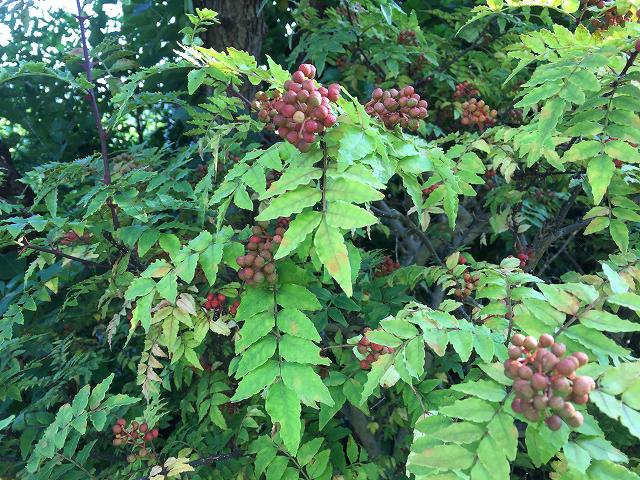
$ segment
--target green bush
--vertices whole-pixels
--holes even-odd
[[[293,30],[289,70],[272,60],[283,51],[268,51],[264,61],[234,48],[218,51],[202,46],[201,34],[219,23],[217,12],[197,8],[180,21],[182,39],[172,30],[174,59],[163,45],[157,57],[137,51],[136,34],[127,35],[127,50],[107,34],[88,52],[85,32],[70,15],[53,18],[59,29],[45,38],[63,47],[63,31],[79,34],[81,42],[63,58],[30,58],[27,43],[10,46],[23,55],[0,68],[0,87],[8,112],[1,126],[9,138],[23,138],[11,152],[29,171],[21,177],[22,189],[0,200],[2,260],[0,315],[0,477],[28,479],[174,478],[359,479],[638,479],[640,471],[640,368],[638,342],[640,302],[640,114],[640,26],[635,2],[522,1],[432,2],[365,0],[316,6],[301,0],[284,18]],[[65,127],[56,133],[64,150],[46,132],[59,116]],[[37,91],[28,109],[18,110],[30,91]],[[10,8],[1,13],[17,22]]]

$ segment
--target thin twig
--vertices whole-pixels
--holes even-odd
[[[103,163],[103,183],[110,186],[111,180],[108,149],[107,144],[107,136],[102,124],[101,117],[96,98],[95,88],[91,60],[88,48],[85,25],[85,21],[88,17],[84,17],[80,0],[76,0],[81,40],[84,58],[84,68],[88,81],[92,86],[87,90],[90,98],[90,105],[91,109],[99,136]],[[115,205],[111,198],[107,198],[107,204],[111,211],[113,225],[115,229],[119,229],[119,221]]]
[[[541,276],[544,272],[559,255],[563,253],[578,232],[576,229],[566,240],[563,244],[557,251],[554,255],[551,256],[540,269],[537,273],[538,276]]]
[[[67,254],[57,249],[53,249],[39,246],[31,244],[25,237],[21,246],[24,248],[28,248],[32,250],[38,251],[55,255],[56,257],[60,257],[69,259],[80,263],[84,265],[89,266],[96,268],[110,269],[111,267],[105,264]]]

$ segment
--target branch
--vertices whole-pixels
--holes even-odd
[[[377,65],[373,64],[363,50],[361,46],[360,35],[352,17],[352,13],[348,2],[344,2],[347,12],[348,19],[351,25],[354,29],[356,36],[356,49],[360,54],[367,65],[377,76],[383,78],[386,76],[384,71]]]
[[[103,162],[103,184],[110,185],[111,181],[108,150],[106,133],[102,125],[100,112],[97,103],[91,61],[88,48],[85,25],[84,23],[87,18],[83,14],[82,7],[79,0],[76,1],[81,40],[84,58],[84,68],[88,81],[92,86],[87,90],[90,98],[90,105],[99,136],[101,148],[101,154]],[[111,198],[108,198],[107,203],[111,211],[113,225],[115,229],[119,229],[119,221],[116,208]]]
[[[20,244],[24,249],[28,248],[33,250],[51,254],[55,255],[57,257],[66,258],[80,263],[86,266],[90,266],[96,268],[102,268],[108,270],[112,266],[105,264],[67,254],[57,249],[53,249],[39,246],[31,244],[25,237],[22,244]]]
[[[436,260],[442,266],[446,266],[430,240],[422,230],[406,215],[402,214],[396,210],[391,208],[384,201],[380,201],[376,204],[384,208],[377,208],[372,206],[371,208],[374,212],[383,217],[397,220],[414,232],[419,237],[423,244],[427,246]]]

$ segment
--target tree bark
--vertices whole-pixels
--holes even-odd
[[[0,197],[8,198],[18,194],[18,183],[19,175],[13,164],[8,145],[0,140]]]
[[[258,12],[262,0],[199,0],[193,4],[198,4],[199,8],[208,8],[217,12],[219,24],[211,26],[203,35],[204,46],[219,51],[223,51],[230,47],[248,52],[256,58],[260,57],[264,37],[267,31],[262,12]],[[256,90],[248,83],[241,91],[248,98],[252,98]]]

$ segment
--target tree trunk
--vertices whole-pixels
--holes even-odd
[[[12,158],[8,146],[0,139],[0,197],[6,198],[15,196],[19,194],[20,188],[18,181],[19,175],[13,164]]]
[[[199,8],[208,8],[217,12],[219,24],[210,27],[203,35],[204,46],[219,51],[223,51],[230,47],[248,52],[256,58],[260,57],[264,37],[267,31],[262,12],[258,12],[262,0],[199,0],[193,4],[199,4]],[[241,91],[247,98],[252,98],[256,91],[248,82]]]

